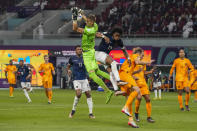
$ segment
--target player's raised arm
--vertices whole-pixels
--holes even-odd
[[[121,49],[123,52],[124,56],[128,59],[129,67],[131,66],[131,60],[125,46],[124,45]]]
[[[80,33],[83,33],[84,31],[84,29],[83,28],[79,28],[78,26],[77,19],[79,12],[78,14],[79,9],[76,7],[74,7],[71,9],[72,13],[73,27],[73,31]]]

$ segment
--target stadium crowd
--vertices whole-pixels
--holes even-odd
[[[197,0],[120,0],[122,1],[115,0],[106,10],[102,11],[102,14],[97,16],[97,23],[99,23],[100,31],[110,30],[113,26],[118,25],[124,27],[124,34],[179,34],[177,35],[184,34],[183,37],[188,37],[190,33],[197,33]]]

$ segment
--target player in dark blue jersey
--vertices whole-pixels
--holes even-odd
[[[105,35],[101,33],[99,33],[96,35],[103,38],[100,44],[96,50],[95,55],[96,60],[100,62],[105,65],[105,67],[110,74],[110,80],[113,86],[115,91],[118,90],[118,86],[116,85],[123,85],[127,84],[127,82],[121,81],[119,75],[118,71],[117,66],[118,63],[114,60],[113,60],[111,56],[109,56],[110,51],[118,47],[120,47],[121,48],[123,52],[125,57],[127,58],[130,65],[131,65],[131,61],[124,45],[122,39],[121,41],[122,29],[117,27],[115,28],[114,28],[110,34],[107,34]]]
[[[30,97],[29,96],[28,91],[32,90],[31,85],[31,78],[32,74],[31,70],[28,66],[24,65],[24,61],[22,60],[20,60],[19,65],[17,72],[18,77],[21,84],[21,86],[27,99],[28,99],[28,103],[32,102],[31,101]]]
[[[93,105],[92,98],[90,93],[91,89],[88,82],[86,69],[84,63],[82,55],[82,49],[80,45],[75,46],[76,56],[72,56],[69,60],[67,67],[68,74],[70,75],[72,72],[73,76],[73,84],[76,91],[76,96],[75,96],[73,105],[71,113],[69,115],[70,118],[72,118],[75,112],[76,108],[76,107],[81,96],[81,94],[85,92],[87,98],[87,102],[89,110],[89,118],[95,118],[92,111],[93,107]],[[71,71],[70,67],[71,68],[72,66],[72,71]]]
[[[159,99],[161,99],[161,81],[162,83],[161,78],[161,70],[159,70],[155,65],[153,68],[154,70],[152,74],[153,76],[153,88],[155,93],[155,97],[154,100],[158,99],[157,94],[158,91],[159,93]]]

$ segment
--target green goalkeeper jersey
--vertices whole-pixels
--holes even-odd
[[[89,50],[94,49],[95,45],[95,36],[98,29],[98,26],[95,22],[93,27],[89,27],[85,26],[84,31],[82,38],[82,48],[85,52],[85,50]]]

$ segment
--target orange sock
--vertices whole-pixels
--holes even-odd
[[[141,100],[140,102],[137,98],[135,101],[135,113],[139,113],[139,110],[140,104]]]
[[[178,99],[180,107],[180,108],[184,108],[183,107],[182,95],[178,95]]]
[[[10,86],[9,89],[9,95],[12,96],[13,96],[13,93],[14,87]]]
[[[138,93],[136,91],[132,91],[134,92],[131,92],[126,102],[125,106],[129,108],[130,106],[131,108],[132,104]]]
[[[194,99],[197,100],[197,91],[195,91],[194,94]]]
[[[151,117],[151,111],[152,107],[151,106],[151,102],[146,102],[146,107],[147,113],[147,117]]]
[[[189,104],[190,94],[191,93],[186,93],[185,96],[185,105],[188,105]]]
[[[50,102],[52,99],[52,90],[51,90],[49,91],[48,92],[48,98]]]

